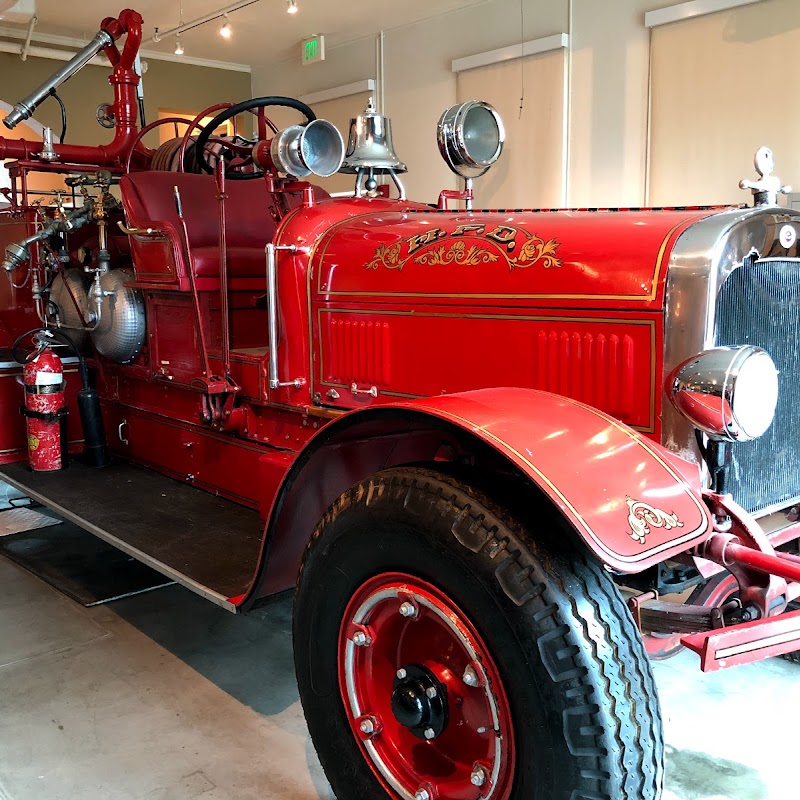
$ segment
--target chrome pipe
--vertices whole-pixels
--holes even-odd
[[[406,200],[406,191],[404,186],[395,170],[389,169],[388,171],[399,193],[399,200]]]
[[[276,245],[272,243],[268,243],[265,248],[267,265],[267,290],[268,312],[269,348],[269,389],[275,389],[287,386],[298,388],[304,385],[305,381],[302,377],[286,382],[281,382],[278,373],[277,345],[278,341],[278,302],[277,279],[277,251],[282,250],[294,253],[298,248],[294,245]]]
[[[272,243],[266,243],[268,306],[269,360],[269,388],[274,389],[279,387],[277,355],[277,293],[276,246]]]
[[[12,129],[21,122],[31,117],[38,106],[49,96],[51,92],[76,73],[101,51],[113,43],[113,37],[102,28],[87,45],[76,53],[62,68],[58,70],[27,97],[15,105],[13,111],[4,118],[3,123],[7,128]]]
[[[31,258],[30,246],[36,243],[44,241],[54,234],[62,231],[66,231],[83,226],[89,220],[90,209],[82,207],[68,212],[64,219],[53,219],[42,226],[38,231],[19,241],[10,243],[6,246],[4,259],[0,268],[8,273],[25,266]]]

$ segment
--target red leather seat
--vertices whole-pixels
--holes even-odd
[[[219,290],[219,203],[216,197],[216,184],[213,176],[171,172],[145,171],[122,176],[120,186],[129,226],[162,230],[171,242],[173,255],[179,278],[189,275],[183,252],[181,226],[175,203],[174,186],[180,191],[184,221],[186,225],[193,272],[198,290]],[[270,197],[264,180],[227,180],[225,205],[227,262],[230,290],[264,290],[266,286],[265,244],[271,241],[277,227],[268,210]],[[137,263],[137,248],[134,240],[134,264],[138,271],[148,272],[147,263]],[[147,258],[141,252],[139,261]]]

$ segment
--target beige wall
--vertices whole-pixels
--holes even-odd
[[[572,17],[569,138],[567,202],[573,206],[624,206],[644,204],[648,148],[648,76],[650,65],[650,31],[644,27],[644,12],[675,4],[679,0],[523,0],[526,20],[522,39],[532,39],[568,31]],[[651,164],[654,175],[677,174],[667,198],[676,203],[681,182],[708,183],[716,191],[735,176],[747,174],[751,163],[750,140],[728,159],[724,176],[717,161],[695,159],[691,175],[686,174],[682,150],[676,145],[694,136],[692,114],[703,117],[703,135],[712,140],[726,136],[731,127],[755,129],[764,142],[800,141],[800,132],[779,108],[763,109],[755,82],[767,75],[778,88],[791,83],[791,58],[800,28],[800,4],[795,0],[764,0],[754,5],[658,29],[655,36],[672,39],[671,27],[699,23],[697,48],[708,46],[710,36],[724,47],[725,69],[696,54],[684,62],[683,43],[671,47],[665,68],[670,71],[672,58],[681,83],[672,87],[671,104],[666,105],[663,97],[653,98],[656,114],[673,114],[674,146],[665,148],[662,140]],[[488,0],[464,10],[438,16],[410,26],[385,32],[385,107],[393,122],[396,150],[411,170],[405,181],[411,197],[431,202],[443,186],[452,187],[455,181],[441,161],[435,143],[435,125],[442,111],[457,100],[457,77],[451,70],[451,60],[520,42],[520,0]],[[253,67],[253,84],[255,93],[305,94],[375,76],[375,40],[371,38],[328,49],[327,61],[302,68],[296,59],[267,67]],[[791,154],[775,152],[779,170],[786,181],[800,185],[799,146]],[[540,176],[536,167],[542,158],[551,164],[561,156],[555,135],[550,140],[555,153],[531,153],[528,179],[533,187]],[[694,80],[691,64],[704,67],[703,80]],[[743,95],[735,86],[746,78],[749,89]],[[531,189],[530,202],[541,198],[541,191]]]
[[[643,201],[647,96],[648,33],[643,24],[644,11],[666,5],[668,0],[572,0],[574,24],[573,31],[569,203],[573,205],[639,204]],[[525,0],[525,28],[521,32],[519,0],[489,0],[484,3],[385,33],[385,111],[392,117],[397,153],[410,167],[406,182],[410,196],[432,202],[442,187],[453,187],[454,179],[440,159],[435,141],[435,126],[442,111],[457,101],[457,77],[450,67],[453,59],[569,30],[570,0]],[[375,76],[375,44],[372,38],[329,49],[326,62],[303,67],[295,60],[253,70],[253,91],[303,94]],[[542,158],[551,164],[560,158],[560,152],[538,153],[530,161],[529,181],[537,182],[537,162]]]
[[[247,99],[250,95],[250,74],[149,59],[147,72],[144,76],[145,109],[148,122],[156,120],[159,107],[176,108],[194,111],[222,101]],[[108,80],[110,70],[101,66],[90,65],[86,67],[59,88],[59,93],[67,108],[68,116],[67,142],[75,144],[102,144],[111,140],[113,132],[100,127],[95,119],[95,109],[99,103],[113,101],[113,92]],[[24,62],[12,54],[0,53],[0,98],[12,105],[25,96],[64,64],[60,61],[31,57]],[[61,130],[60,111],[55,100],[48,98],[36,112],[35,118],[43,124],[51,126],[57,136]],[[157,143],[157,137],[149,143]]]
[[[568,204],[576,207],[644,204],[647,169],[648,74],[651,61],[650,32],[644,26],[644,12],[672,4],[671,0],[524,0],[525,26],[520,30],[520,0],[487,0],[472,7],[385,32],[385,110],[392,117],[397,154],[410,168],[405,180],[410,196],[433,203],[441,188],[454,188],[457,182],[441,160],[435,142],[435,126],[442,111],[459,100],[458,77],[450,67],[453,59],[569,30],[572,18],[570,68],[565,72],[571,87],[568,145]],[[788,182],[800,186],[800,148],[791,145],[800,139],[791,99],[791,56],[800,40],[800,4],[795,0],[764,0],[753,5],[663,27],[653,32],[654,77],[670,75],[667,87],[654,83],[651,176],[656,183],[655,202],[701,202],[699,192],[682,194],[681,185],[709,185],[702,202],[735,199],[727,187],[736,176],[748,175],[755,138],[775,147],[779,174]],[[376,76],[374,37],[329,47],[326,62],[301,67],[298,58],[268,66],[253,66],[252,94],[303,95]],[[222,99],[242,99],[250,94],[250,75],[152,60],[145,81],[147,108],[151,120],[159,107],[194,109]],[[111,137],[94,122],[94,106],[112,97],[105,69],[89,66],[61,88],[70,112],[69,142],[101,142]],[[25,64],[9,54],[0,54],[0,97],[10,103],[21,97],[59,66],[58,62],[32,58]],[[549,202],[554,177],[542,184],[541,160],[551,165],[561,160],[560,138],[553,133],[530,159],[525,179],[532,185],[528,203]],[[689,164],[684,153],[701,135],[708,142],[730,139],[730,130],[737,131],[736,148],[715,159],[699,155]],[[48,99],[36,117],[58,130],[58,107]],[[693,52],[686,55],[682,27],[691,31]],[[760,79],[772,77],[765,82],[777,96],[765,102]],[[528,84],[528,100],[536,103],[536,89]],[[554,127],[560,126],[560,114],[552,114]],[[490,194],[500,199],[493,183]],[[519,198],[519,179],[513,197]]]
[[[451,68],[451,60],[482,51],[517,43],[520,39],[519,0],[491,0],[464,10],[433,17],[420,23],[385,32],[385,111],[392,119],[395,148],[400,159],[408,165],[409,173],[403,178],[410,197],[433,203],[442,188],[456,188],[456,179],[441,160],[436,143],[436,125],[442,112],[457,101],[457,79]],[[255,94],[285,94],[296,96],[369,78],[375,78],[375,39],[369,38],[338,47],[327,47],[327,61],[302,67],[298,59],[266,67],[253,66],[253,89]],[[536,38],[567,30],[567,0],[527,0],[525,39]]]

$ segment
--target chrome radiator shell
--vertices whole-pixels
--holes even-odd
[[[713,214],[688,228],[677,241],[670,256],[666,290],[663,380],[675,366],[700,351],[722,344],[757,344],[773,354],[776,342],[747,338],[747,321],[741,320],[732,328],[717,318],[719,314],[735,313],[726,300],[729,291],[722,289],[735,272],[761,260],[778,259],[789,264],[800,258],[797,240],[788,250],[782,246],[779,239],[781,228],[791,225],[800,239],[800,213],[788,209],[770,207],[766,208],[734,208]],[[674,408],[662,391],[662,444],[690,460],[701,462],[693,427]],[[738,472],[740,483],[730,484],[734,497],[738,502],[737,491],[745,490],[741,480],[743,470],[762,473],[765,484],[771,480],[767,467],[782,456],[779,451],[761,453],[760,458],[768,463],[755,463],[747,454],[737,457],[736,450],[748,445],[734,444],[733,449],[736,462],[730,475],[733,479]],[[792,497],[779,492],[773,498],[755,497],[752,485],[747,489],[751,494],[742,498],[757,517],[787,506],[800,497],[800,441],[797,446],[797,491]],[[752,303],[749,309],[754,328],[758,328],[759,309]],[[783,337],[793,336],[800,345],[800,330],[780,332]],[[781,431],[785,424],[776,416],[776,430]],[[778,416],[784,414],[784,402],[779,400]],[[743,341],[727,341],[732,336],[739,336]],[[800,287],[800,260],[796,267]],[[787,390],[782,381],[781,393]],[[753,474],[749,479],[760,480]]]

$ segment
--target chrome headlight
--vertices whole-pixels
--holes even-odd
[[[665,391],[672,403],[691,423],[714,439],[725,441],[748,441],[762,436],[773,421],[778,395],[778,371],[770,355],[761,348],[748,345],[739,347],[723,347],[707,350],[683,362],[667,378]]]
[[[447,109],[442,115],[437,126],[437,140],[441,154],[451,170],[462,177],[469,179],[480,177],[496,162],[502,152],[505,136],[503,124],[498,112],[489,104],[481,101],[468,101]]]

